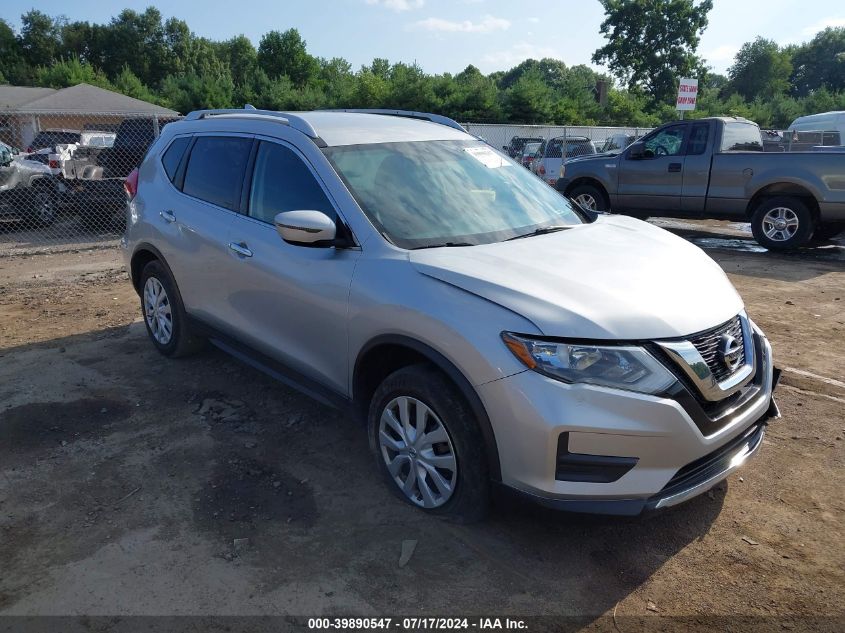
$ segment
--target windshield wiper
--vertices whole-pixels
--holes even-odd
[[[434,248],[445,247],[457,247],[474,246],[476,245],[466,242],[444,242],[446,243],[441,243],[422,246],[416,247],[410,250],[418,250]]]
[[[536,229],[532,232],[509,238],[504,241],[510,241],[530,237],[552,233],[571,228],[570,226],[552,226],[550,227],[544,227]]]

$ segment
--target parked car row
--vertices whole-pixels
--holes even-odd
[[[122,230],[126,199],[124,179],[138,163],[164,126],[175,119],[144,117],[124,119],[115,129],[100,130],[90,129],[81,130],[49,129],[38,132],[24,153],[0,144],[0,216],[5,220],[16,220],[28,225],[45,226],[51,224],[60,213],[77,215],[79,221],[89,229]]]
[[[845,154],[837,152],[765,152],[759,127],[751,121],[736,117],[715,117],[673,122],[660,127],[615,156],[583,157],[567,160],[556,175],[555,185],[559,191],[590,210],[629,214],[642,217],[662,216],[737,220],[750,222],[755,239],[768,249],[785,250],[806,245],[813,239],[827,239],[845,230]]]

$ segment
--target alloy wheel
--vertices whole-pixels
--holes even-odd
[[[456,454],[450,437],[445,427],[435,412],[423,402],[410,396],[401,396],[393,399],[384,407],[380,419],[378,436],[380,451],[390,476],[405,496],[414,504],[429,509],[442,506],[451,498],[455,490],[458,474]]]
[[[584,209],[592,211],[596,211],[597,204],[595,199],[592,195],[584,193],[584,194],[579,195],[575,198],[575,202]]]
[[[765,236],[771,240],[779,242],[786,241],[792,238],[798,230],[800,222],[798,216],[793,210],[786,207],[775,207],[767,212],[762,221],[762,226]]]
[[[149,277],[145,284],[143,293],[144,311],[147,324],[154,339],[161,345],[167,345],[172,337],[173,325],[170,301],[164,288],[160,281],[154,277]]]

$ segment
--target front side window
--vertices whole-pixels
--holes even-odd
[[[277,143],[261,142],[256,157],[248,212],[250,216],[272,224],[276,215],[281,212],[297,210],[316,210],[324,212],[331,217],[336,216],[333,207],[314,176],[304,162],[293,150]]]
[[[664,156],[675,156],[680,154],[683,147],[684,137],[686,126],[674,126],[663,129],[645,139],[644,144],[644,154],[646,158],[650,158]]]
[[[242,183],[252,144],[252,139],[240,137],[202,136],[197,138],[188,160],[183,187],[183,193],[227,209],[234,210],[239,209]]]
[[[409,249],[429,247],[485,244],[523,236],[541,228],[570,226],[583,223],[581,217],[568,200],[532,174],[479,141],[421,141],[330,147],[323,150],[369,219],[388,240],[400,247]]]

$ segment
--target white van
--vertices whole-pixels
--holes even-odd
[[[808,145],[819,147],[841,146],[845,145],[845,111],[831,111],[797,118],[791,123],[783,141],[793,146],[792,150],[796,149],[795,144]],[[801,149],[812,149],[809,147]]]

